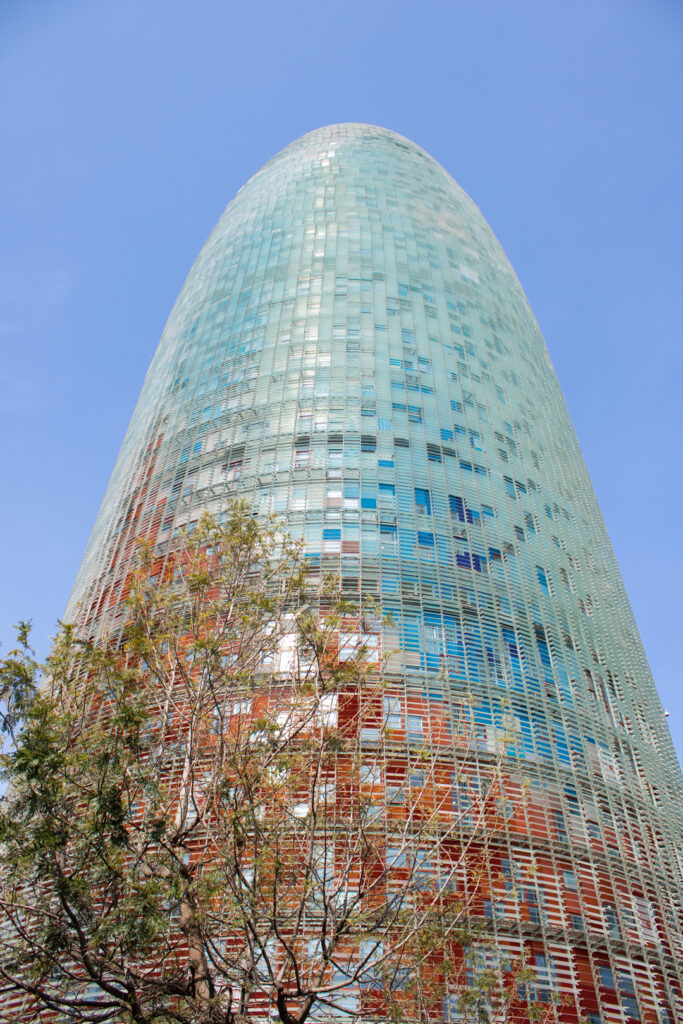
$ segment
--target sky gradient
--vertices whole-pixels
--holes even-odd
[[[140,387],[173,302],[204,240],[238,188],[284,145],[313,128],[340,121],[365,121],[394,129],[426,148],[473,197],[505,249],[539,320],[587,461],[680,757],[683,753],[683,697],[678,640],[683,627],[683,560],[679,541],[683,487],[681,468],[683,275],[683,7],[673,0],[580,0],[576,3],[382,0],[236,4],[227,0],[5,1],[0,7],[0,239],[0,454],[2,458],[0,636],[5,650],[17,618],[32,617],[41,654],[63,610]]]

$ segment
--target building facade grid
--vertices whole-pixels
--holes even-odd
[[[509,806],[508,823],[489,874],[506,878],[505,897],[482,902],[480,913],[502,950],[515,957],[523,947],[538,973],[537,995],[558,997],[558,1020],[670,1022],[682,1019],[683,829],[680,770],[600,511],[542,336],[511,266],[477,207],[438,164],[412,143],[385,129],[353,124],[317,130],[285,148],[241,189],[206,242],[175,304],[150,369],[83,561],[66,616],[95,635],[118,627],[138,536],[149,536],[161,553],[179,531],[192,530],[204,509],[219,515],[232,495],[244,497],[259,514],[280,513],[304,543],[310,566],[337,572],[348,597],[374,596],[391,623],[385,627],[397,735],[407,744],[424,743],[467,722],[471,782],[489,777],[495,759],[502,756]]]

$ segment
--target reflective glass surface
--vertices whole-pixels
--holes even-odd
[[[304,539],[310,563],[339,572],[347,596],[374,595],[393,622],[383,637],[397,694],[390,711],[409,746],[467,720],[472,784],[500,760],[509,799],[508,824],[490,874],[509,873],[509,898],[482,906],[481,915],[503,949],[515,957],[523,945],[537,970],[539,997],[565,999],[563,1021],[601,1014],[604,1021],[680,1019],[683,840],[680,770],[598,505],[546,347],[524,293],[501,247],[475,205],[444,170],[417,146],[384,128],[350,124],[320,129],[289,145],[241,189],[205,243],[175,304],[150,369],[94,529],[66,615],[94,633],[116,626],[137,536],[146,535],[162,548],[176,532],[192,528],[204,508],[219,513],[231,495],[240,494],[260,513],[279,512]]]

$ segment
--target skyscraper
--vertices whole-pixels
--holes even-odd
[[[471,720],[471,783],[499,752],[511,792],[522,783],[528,794],[513,807],[491,871],[505,877],[505,897],[483,902],[481,915],[504,952],[514,955],[523,948],[536,972],[538,997],[558,996],[558,1020],[670,1022],[682,1019],[683,826],[680,770],[601,515],[543,339],[513,271],[478,209],[441,167],[415,145],[381,128],[351,124],[320,129],[287,146],[241,189],[207,240],[173,308],[130,425],[77,579],[66,616],[94,635],[116,626],[137,536],[160,546],[238,493],[260,513],[285,512],[291,529],[303,537],[309,559],[339,573],[347,596],[375,595],[395,624],[401,664],[394,670],[404,695],[394,712],[406,742],[429,743],[430,723],[443,706]]]

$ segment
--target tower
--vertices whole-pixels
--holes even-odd
[[[478,210],[442,168],[416,146],[388,130],[352,123],[317,130],[288,146],[242,188],[207,240],[173,308],[130,425],[77,579],[66,616],[94,635],[116,625],[136,539],[142,535],[161,547],[179,530],[192,528],[202,510],[219,512],[230,495],[244,496],[259,513],[285,512],[291,530],[304,538],[308,559],[339,573],[347,596],[375,595],[396,625],[402,700],[395,710],[405,742],[429,742],[430,722],[444,702],[470,716],[472,779],[501,751],[511,791],[523,780],[527,797],[512,808],[493,868],[506,879],[506,895],[482,907],[482,917],[504,951],[524,949],[536,971],[539,997],[557,993],[561,1020],[674,1022],[681,1015],[683,827],[680,772],[600,511],[542,338],[512,268]]]

